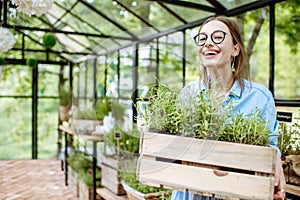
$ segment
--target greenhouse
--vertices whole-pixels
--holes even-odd
[[[192,194],[194,199],[200,199],[201,195],[208,196],[212,199],[272,199],[277,190],[274,185],[277,157],[279,155],[286,186],[277,189],[288,199],[298,199],[300,195],[300,36],[300,1],[294,0],[96,0],[0,0],[0,96],[2,125],[0,129],[0,199],[104,199],[108,200],[129,199],[183,199],[183,195],[175,197],[174,191]],[[275,105],[276,116],[261,114],[265,119],[234,115],[221,106],[206,100],[211,94],[201,94],[192,99],[184,91],[193,83],[206,75],[202,68],[205,64],[200,51],[209,43],[216,48],[232,36],[234,45],[239,45],[230,29],[228,33],[218,29],[209,35],[200,28],[213,22],[205,20],[215,16],[222,16],[232,19],[241,31],[242,44],[245,48],[245,57],[249,62],[252,87],[256,89],[256,83],[267,89],[272,98],[263,108],[268,111],[272,109],[269,105]],[[269,119],[274,119],[275,132],[260,144],[266,127],[271,125]],[[262,105],[264,100],[252,97],[252,102],[245,103],[245,109]],[[220,49],[207,50],[206,58],[213,59],[220,54]],[[238,72],[240,63],[234,59],[230,61],[233,74]],[[213,68],[206,80],[213,78]],[[196,103],[185,108],[180,104]],[[275,148],[270,147],[273,143],[271,138],[275,138]],[[207,92],[213,87],[210,81]],[[232,90],[227,90],[228,98]],[[227,187],[229,180],[232,187]],[[254,137],[257,131],[259,136]]]

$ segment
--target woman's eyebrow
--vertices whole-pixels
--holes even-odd
[[[226,32],[226,31],[219,29],[217,29],[213,31],[212,32],[211,34],[218,31],[225,32]],[[199,32],[199,34],[208,34],[205,32]]]

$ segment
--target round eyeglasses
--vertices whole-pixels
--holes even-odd
[[[210,34],[212,42],[216,43],[214,44],[219,44],[223,42],[225,38],[225,36],[227,33],[223,31],[219,30],[216,31],[214,31],[211,35]],[[208,36],[207,34],[203,33],[199,33],[193,38],[194,40],[196,45],[198,46],[202,46],[206,43]]]

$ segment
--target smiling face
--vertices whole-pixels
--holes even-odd
[[[200,60],[205,67],[210,68],[220,68],[231,71],[231,62],[233,58],[239,54],[239,49],[238,45],[233,43],[233,40],[228,27],[223,23],[217,20],[213,20],[203,25],[199,33],[200,33],[199,40],[206,40],[203,46],[200,46],[199,51]],[[223,41],[222,40],[222,37],[225,37]],[[221,41],[223,42],[219,43]]]

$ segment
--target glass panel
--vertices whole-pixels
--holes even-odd
[[[58,138],[58,133],[57,129],[58,125],[58,100],[56,99],[47,99],[39,98],[38,103],[38,159],[54,158],[53,157],[57,155],[58,148],[57,144]]]
[[[276,17],[275,50],[275,84],[274,82],[275,90],[275,99],[283,99],[300,100],[300,64],[299,59],[300,55],[299,34],[300,26],[299,21],[299,14],[300,10],[299,7],[290,5],[289,7],[285,6],[285,3],[276,4]]]
[[[202,19],[209,16],[213,15],[214,13],[202,11],[202,10],[190,8],[183,7],[172,5],[168,5],[166,6],[170,9],[186,21],[188,22],[192,22],[196,20]]]
[[[168,28],[178,26],[182,24],[182,22],[175,17],[157,3],[155,2],[149,2],[141,0],[136,0],[138,1],[127,1],[123,3],[139,16],[141,17],[147,21],[152,25],[161,30],[164,30]],[[138,23],[139,27],[135,27],[136,28],[140,29],[146,27],[141,23],[142,22]],[[130,26],[131,29],[134,28],[133,24],[132,26]]]
[[[269,15],[265,20],[262,26],[256,41],[250,41],[252,35],[255,30],[256,23],[257,19],[263,10],[259,8],[258,10],[247,12],[245,16],[244,31],[244,43],[246,51],[248,51],[249,51],[248,46],[249,42],[254,42],[254,46],[251,54],[248,52],[248,56],[250,55],[249,63],[250,65],[250,69],[252,81],[257,82],[269,87],[269,50],[270,46],[269,33]]]
[[[92,106],[94,99],[94,82],[93,84],[94,76],[94,69],[93,64],[94,66],[94,60],[88,60],[85,62],[80,64],[80,66],[75,68],[74,71],[74,83],[73,87],[74,87],[73,91],[76,98],[74,103],[79,109],[92,108]]]
[[[26,66],[22,66],[16,65],[17,66],[11,65],[5,65],[3,66],[2,67],[2,78],[0,86],[1,95],[24,95],[31,96],[32,94],[32,78],[31,80],[32,73],[31,68]]]
[[[66,47],[68,51],[75,52],[79,52],[84,51],[86,47],[85,47],[84,43],[80,43],[80,41],[82,41],[83,36],[74,35],[70,35],[67,37],[63,34],[56,34],[57,39],[62,43],[63,43],[65,47]]]
[[[0,116],[1,120],[0,133],[0,159],[30,159],[32,155],[32,150],[31,152],[32,144],[32,124],[31,109],[32,107],[30,98],[20,98],[16,99],[8,98],[0,98],[0,102],[2,106],[0,108]],[[4,82],[2,79],[2,83]]]
[[[156,83],[156,67],[157,69],[156,59],[157,51],[156,53],[157,48],[157,44],[156,41],[153,42],[145,44],[140,44],[139,47],[139,54],[138,59],[139,57],[138,76],[138,97],[140,97],[145,98],[147,94],[149,87]]]
[[[121,36],[127,37],[131,37],[127,34],[122,32],[124,32],[122,29],[112,23],[119,23],[119,25],[127,29],[127,25],[121,24],[120,21],[110,21],[101,16],[101,15],[90,9],[86,6],[81,3],[80,4],[76,6],[73,13],[79,16],[85,21],[91,24],[104,34],[109,35],[120,35],[118,34],[122,33],[124,34]],[[103,6],[102,1],[93,1],[91,4],[97,8],[102,8],[103,8]],[[104,16],[110,19],[113,15],[106,15]],[[100,9],[99,12],[103,12],[104,11]],[[109,9],[104,9],[104,10],[108,10]]]
[[[39,64],[39,75],[38,80],[39,78],[38,93],[39,97],[44,96],[58,96],[58,86],[59,82],[60,66],[43,64]],[[69,74],[69,68],[68,66],[64,66],[65,70],[62,72],[65,74],[64,77],[66,82],[68,82],[67,76],[68,78]]]
[[[105,71],[107,67],[106,64],[106,57],[104,56],[100,56],[102,57],[98,57],[97,62],[97,77],[96,75],[97,81],[97,97],[104,97],[106,95],[105,92],[106,91],[114,91],[116,90],[108,89],[112,86],[108,86],[108,88],[105,88]],[[114,61],[113,61],[114,63],[116,62]],[[113,96],[112,95],[108,95],[111,96]],[[109,93],[111,94],[111,92]]]
[[[191,82],[194,81],[199,80],[200,74],[200,61],[198,53],[198,46],[196,46],[194,42],[193,37],[198,33],[199,27],[195,27],[195,28],[187,30],[186,31],[186,78],[185,76],[186,85]]]
[[[164,84],[170,87],[182,87],[183,80],[182,71],[182,58],[183,60],[182,51],[182,44],[183,36],[181,32],[179,32],[160,38],[159,41],[159,56],[160,60],[159,65],[159,80],[161,84]]]
[[[133,82],[132,76],[133,78],[132,69],[133,64],[132,55],[132,50],[131,48],[127,48],[120,51],[120,97],[123,98],[127,98],[127,99],[132,96]]]

